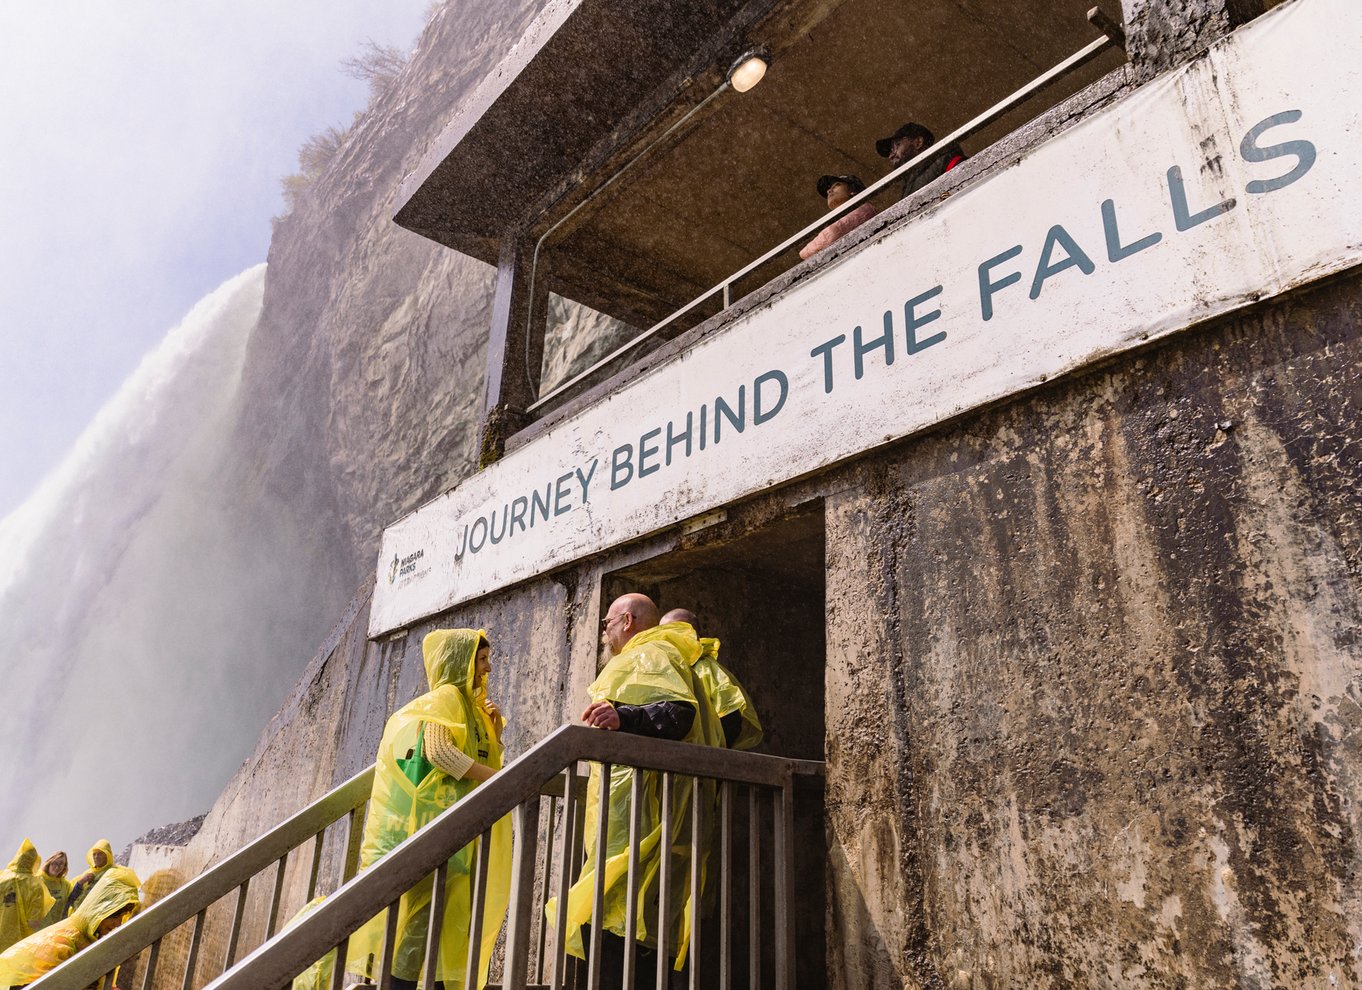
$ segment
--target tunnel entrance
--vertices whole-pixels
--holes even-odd
[[[745,686],[761,718],[765,737],[756,751],[798,759],[824,760],[826,635],[825,614],[825,530],[822,500],[813,501],[742,536],[730,537],[718,526],[713,541],[664,554],[604,576],[601,614],[617,596],[634,590],[650,595],[663,611],[684,606],[700,616],[699,634],[721,640],[720,659]],[[798,798],[795,828],[796,936],[798,982],[816,986],[825,970],[825,892],[826,844],[821,790]],[[749,892],[746,853],[737,854],[733,893],[736,905],[746,904]],[[774,902],[770,839],[762,850],[762,899],[766,905]],[[762,937],[762,985],[773,985],[772,939]],[[743,921],[733,934],[735,959],[748,959],[749,938]],[[747,837],[750,826],[745,795],[737,801],[736,836]],[[717,952],[706,952],[702,986],[717,985]],[[703,929],[702,944],[718,946],[717,917],[711,916]],[[747,988],[747,965],[739,964],[734,986]],[[770,837],[770,807],[762,809],[761,832]]]

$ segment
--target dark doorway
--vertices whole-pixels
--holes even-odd
[[[800,759],[824,760],[825,592],[825,532],[822,502],[817,500],[752,530],[733,536],[727,526],[715,526],[712,540],[645,561],[604,577],[602,609],[619,595],[633,590],[651,595],[663,611],[684,606],[700,616],[699,634],[721,640],[720,660],[742,681],[759,713],[766,736],[756,751]],[[825,978],[825,840],[821,789],[798,794],[795,841],[797,978],[798,986],[820,986]],[[734,876],[734,903],[745,906],[748,895],[745,840],[739,840],[735,858],[741,867]],[[743,838],[749,833],[746,796],[736,802],[735,834]],[[716,985],[717,953],[706,951],[702,986]],[[735,933],[735,955],[741,961],[750,952],[744,920]],[[772,985],[771,939],[763,938],[763,984]],[[702,932],[702,946],[717,947],[717,923],[712,917]],[[772,870],[763,865],[762,901],[773,904]],[[740,962],[734,987],[747,987],[747,966]],[[764,807],[760,831],[770,837],[770,808]],[[769,838],[762,851],[764,863],[771,855]]]

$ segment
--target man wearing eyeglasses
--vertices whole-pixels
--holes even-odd
[[[692,669],[702,650],[692,627],[677,623],[660,627],[658,607],[644,594],[627,594],[613,602],[601,624],[601,635],[612,656],[588,690],[591,703],[582,714],[582,722],[597,728],[706,745],[723,745],[722,729],[707,698],[699,698]],[[622,987],[626,924],[631,792],[635,771],[626,766],[611,766],[605,862],[605,912],[602,921],[602,988]],[[663,814],[661,774],[638,770],[642,789],[635,955],[636,987],[654,987],[662,857],[659,839]],[[587,858],[567,900],[568,951],[583,959],[589,941],[595,874],[600,860],[593,841],[588,840]],[[674,850],[668,861],[673,893],[664,915],[677,961],[684,959],[687,943],[681,938],[683,916],[689,908],[688,886],[682,881],[689,868],[689,853]],[[674,788],[670,813],[674,835],[689,835],[690,787],[680,780]],[[589,781],[584,836],[596,835],[601,768],[593,763]]]

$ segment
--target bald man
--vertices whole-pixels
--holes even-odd
[[[750,697],[734,674],[718,660],[720,643],[718,639],[707,637],[698,639],[702,649],[700,657],[693,666],[697,689],[703,691],[720,721],[725,745],[731,749],[747,750],[759,745],[764,735],[760,721]],[[684,623],[699,631],[699,618],[692,610],[677,607],[661,617],[661,624]]]
[[[613,602],[601,624],[602,638],[612,656],[588,690],[591,701],[581,717],[591,727],[706,745],[722,745],[722,731],[707,698],[697,688],[692,668],[702,651],[692,628],[682,624],[660,627],[658,608],[645,594],[626,594]],[[622,966],[625,949],[630,813],[630,799],[635,771],[626,766],[611,766],[605,859],[607,863],[602,941],[602,988],[622,987]],[[641,818],[635,987],[654,987],[659,907],[661,804],[661,774],[639,770],[643,795]],[[567,900],[568,951],[583,959],[590,939],[591,909],[598,858],[594,840],[599,803],[601,768],[592,764],[586,807],[587,858]],[[673,853],[669,861],[672,894],[666,913],[671,948],[681,959],[687,946],[681,939],[682,919],[689,906],[687,876],[690,855]],[[675,786],[671,809],[673,835],[686,836],[689,829],[690,787]]]

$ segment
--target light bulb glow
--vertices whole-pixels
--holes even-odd
[[[768,68],[768,64],[765,58],[755,54],[743,58],[730,73],[729,80],[734,90],[740,93],[745,93],[757,85],[763,78]]]

